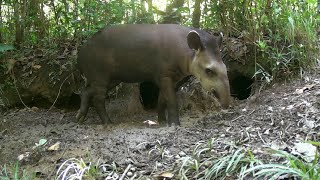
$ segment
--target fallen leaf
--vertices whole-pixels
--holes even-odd
[[[308,162],[312,162],[316,156],[316,154],[317,148],[311,144],[307,143],[295,143],[295,145],[292,152],[293,155],[298,155],[302,157],[302,158]]]
[[[38,112],[39,110],[39,108],[34,106],[30,109],[34,112]]]
[[[153,126],[158,125],[158,123],[154,121],[148,120],[144,121],[143,123],[148,125],[149,126]]]
[[[17,157],[18,161],[22,161],[24,159],[29,157],[31,153],[29,152],[25,152],[25,153],[20,155]]]
[[[311,85],[306,85],[306,86],[300,89],[296,89],[296,94],[301,94],[306,91],[309,90],[310,90],[316,85],[314,84],[309,84]]]
[[[32,68],[36,70],[39,70],[41,67],[41,65],[33,65]]]
[[[286,109],[289,110],[293,109],[294,107],[294,105],[289,105],[289,107],[288,105]]]
[[[262,133],[268,135],[270,134],[270,128],[266,130]]]
[[[315,127],[315,121],[311,121],[307,120],[304,122],[305,127],[310,128],[311,129]]]
[[[56,151],[60,149],[60,142],[56,142],[56,143],[48,148],[48,151]]]
[[[174,174],[170,172],[165,172],[161,173],[158,177],[158,179],[165,179],[163,178],[168,179],[166,178],[171,179],[174,177]]]

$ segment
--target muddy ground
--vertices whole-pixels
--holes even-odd
[[[221,111],[200,111],[193,107],[182,111],[181,127],[149,127],[142,122],[146,120],[156,120],[156,112],[137,113],[133,115],[125,113],[126,109],[122,108],[127,102],[120,100],[111,101],[107,102],[110,111],[117,115],[111,118],[116,122],[106,128],[100,125],[98,117],[93,108],[89,110],[87,121],[80,125],[75,122],[76,110],[70,111],[58,109],[43,109],[34,107],[30,110],[23,108],[9,110],[0,116],[0,159],[1,165],[5,164],[9,165],[17,161],[18,156],[22,157],[21,164],[29,172],[37,172],[38,178],[54,178],[58,167],[61,163],[70,158],[83,158],[85,162],[100,163],[108,163],[115,162],[119,169],[119,175],[131,163],[138,176],[153,177],[161,172],[174,170],[176,158],[190,154],[200,140],[205,142],[214,137],[214,150],[218,156],[228,153],[230,145],[250,148],[258,156],[263,153],[266,148],[271,147],[281,149],[291,149],[294,143],[306,140],[320,141],[320,118],[319,113],[320,103],[320,73],[308,73],[297,79],[287,82],[277,83],[261,91],[257,88],[255,94],[246,100],[234,100],[230,109]],[[47,144],[34,148],[40,139],[47,139]],[[59,141],[61,146],[49,152],[48,148]],[[197,103],[201,106],[201,100]]]

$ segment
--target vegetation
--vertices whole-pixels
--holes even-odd
[[[3,0],[0,4],[0,30],[0,49],[5,48],[3,44],[10,45],[14,44],[17,49],[48,47],[54,48],[61,43],[70,41],[77,42],[91,35],[106,25],[129,23],[177,23],[197,27],[222,31],[225,35],[242,39],[246,44],[253,45],[252,55],[256,65],[256,75],[260,74],[268,80],[289,75],[303,67],[309,66],[315,63],[317,47],[317,31],[319,31],[319,11],[316,0],[298,1],[294,0],[282,1],[262,0],[254,1],[240,0],[221,1],[199,0],[194,1],[188,0],[155,1],[149,0],[142,0],[138,1],[128,0],[95,1],[73,0],[50,1],[22,0],[16,1],[10,0]]]
[[[315,180],[320,178],[320,165],[318,151],[311,163],[307,162],[300,157],[297,157],[284,151],[276,150],[271,150],[270,155],[283,158],[284,162],[283,164],[271,163],[266,164],[253,155],[253,154],[250,150],[241,148],[231,148],[231,152],[227,155],[216,157],[216,154],[212,153],[212,139],[207,144],[201,143],[196,146],[192,155],[181,158],[181,164],[178,175],[181,179],[189,179],[186,177],[193,177],[193,179],[246,179],[246,177],[252,177],[255,179],[278,179],[281,177],[290,177],[300,179],[310,179]],[[319,146],[319,142],[308,142],[310,143]]]
[[[85,178],[90,179],[96,179],[103,176],[104,174],[107,175],[111,176],[117,171],[116,166],[114,163],[110,165],[106,164],[102,164],[100,165],[98,161],[97,165],[93,165],[92,163],[86,163],[81,159],[71,158],[62,163],[57,171],[56,178],[57,179],[81,179]]]
[[[0,166],[0,179],[3,180],[11,180],[9,179],[18,180],[26,180],[33,179],[34,177],[29,175],[25,170],[21,170],[19,164],[19,162],[16,162],[15,166],[11,167],[13,168],[8,168],[5,164],[2,168],[2,166]]]

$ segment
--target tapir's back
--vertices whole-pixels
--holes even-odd
[[[119,80],[129,82],[133,82],[149,80],[154,80],[158,74],[160,74],[163,69],[178,68],[180,61],[190,56],[191,50],[188,46],[186,38],[191,29],[183,26],[166,24],[158,25],[138,24],[140,25],[121,25],[108,27],[97,33],[89,40],[80,51],[78,61],[80,69],[86,76],[99,76],[99,73],[103,74],[109,78],[115,80]]]

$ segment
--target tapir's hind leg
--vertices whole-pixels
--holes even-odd
[[[118,82],[111,82],[109,83],[105,82],[103,83],[96,84],[94,85],[93,100],[93,105],[94,105],[99,116],[103,124],[106,124],[106,122],[112,123],[111,119],[110,118],[106,112],[105,104],[106,92],[106,91],[111,89],[118,85],[120,83]]]
[[[157,110],[158,112],[158,121],[160,124],[164,124],[169,123],[165,120],[167,119],[166,114],[166,102],[163,95],[159,93]]]
[[[158,119],[160,120],[165,118],[165,108],[167,111],[167,121],[170,127],[174,122],[174,125],[176,125],[180,126],[179,116],[177,100],[176,101],[175,86],[171,78],[161,78],[159,87],[160,85],[159,99],[159,103],[158,105],[160,106],[158,110]]]
[[[91,98],[93,94],[93,90],[91,86],[90,85],[86,87],[85,88],[81,93],[81,102],[80,109],[76,116],[77,121],[81,123],[83,122],[87,114],[89,108],[89,104],[90,98]]]
[[[106,124],[106,122],[112,123],[112,122],[108,116],[106,112],[105,103],[106,91],[107,83],[100,84],[100,83],[98,84],[94,84],[93,93],[93,104],[103,124]]]

